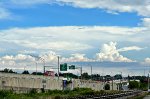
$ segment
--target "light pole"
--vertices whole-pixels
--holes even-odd
[[[120,70],[121,75],[119,87],[119,90],[121,90],[122,84],[122,80],[123,76],[122,78],[122,72]]]
[[[59,59],[60,57],[58,55],[58,81],[59,79],[59,67],[60,63],[59,65]]]
[[[37,74],[37,61],[36,63],[36,76]]]
[[[82,79],[82,65],[80,69],[81,69],[81,81]]]
[[[42,60],[43,62],[43,76],[45,72],[45,67],[44,69],[45,63],[45,59],[41,57],[34,55],[30,55],[30,56],[35,58],[35,60]],[[36,63],[36,68],[37,68],[37,61]],[[37,74],[37,71],[36,72]],[[36,69],[36,70],[37,70],[37,69]]]
[[[45,59],[41,57],[39,57],[39,60],[42,60],[43,64],[43,76],[45,72]]]
[[[92,65],[91,67],[91,81],[92,79]]]
[[[149,72],[148,75],[148,93],[150,91],[149,88]]]

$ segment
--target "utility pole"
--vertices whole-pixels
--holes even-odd
[[[43,76],[45,73],[45,59],[42,58],[43,62]]]
[[[58,81],[59,79],[59,55],[58,57]]]
[[[148,74],[148,91],[149,89],[149,72]]]
[[[80,69],[81,69],[81,81],[82,79],[82,65]]]
[[[114,76],[113,76],[111,71],[112,81],[112,91],[113,89],[113,82]]]
[[[122,71],[121,74],[120,83],[119,90],[121,90],[122,86],[122,81],[123,77],[122,76]]]
[[[92,79],[92,65],[91,67],[91,81]]]
[[[36,63],[36,76],[37,74],[37,61]]]

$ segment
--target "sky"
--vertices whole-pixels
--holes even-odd
[[[60,56],[60,63],[69,62],[90,62],[94,63],[99,62],[100,65],[108,62],[107,66],[108,65],[113,67],[114,65],[122,63],[123,64],[128,64],[128,67],[139,68],[143,67],[144,69],[150,66],[150,43],[149,39],[150,37],[150,4],[149,0],[0,0],[0,65],[1,65],[0,69],[8,68],[21,70],[25,68],[29,70],[35,70],[35,62],[38,62],[39,67],[39,71],[42,70],[42,61],[36,57],[40,57],[45,60],[47,65],[52,65],[57,64],[57,56]],[[117,71],[121,71],[124,66],[120,65]]]

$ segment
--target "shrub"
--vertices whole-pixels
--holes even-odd
[[[37,94],[37,90],[36,89],[32,89],[29,93],[29,95],[32,95],[30,96]]]
[[[107,83],[104,87],[105,90],[110,90],[110,85],[108,84]]]

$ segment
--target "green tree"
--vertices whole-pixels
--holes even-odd
[[[138,89],[140,87],[140,83],[137,81],[129,81],[129,88],[132,89]]]
[[[82,79],[86,79],[86,80],[90,78],[90,77],[87,72],[82,74]]]
[[[9,69],[5,68],[4,71],[6,73],[10,72],[9,71]]]
[[[110,90],[110,85],[109,84],[105,84],[104,89],[106,90]]]
[[[28,74],[30,73],[26,70],[21,73],[23,74]]]
[[[14,73],[12,69],[11,70],[10,68],[9,73]]]

